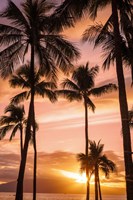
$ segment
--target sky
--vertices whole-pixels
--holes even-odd
[[[57,103],[52,104],[45,99],[36,98],[35,106],[36,112],[36,119],[39,124],[39,130],[37,134],[38,163],[37,176],[39,180],[43,179],[51,184],[52,183],[51,190],[48,186],[47,191],[52,192],[63,192],[67,193],[85,192],[85,183],[80,183],[83,181],[79,181],[80,166],[76,159],[76,154],[85,152],[84,113],[84,108],[82,103],[72,102],[73,103],[68,102],[64,99],[59,99]],[[121,188],[121,193],[125,192],[123,157],[122,137],[121,128],[119,109],[118,92],[113,92],[98,98],[91,98],[96,106],[95,114],[89,110],[88,129],[89,127],[89,139],[94,140],[98,143],[99,139],[104,146],[104,152],[109,158],[115,162],[118,170],[117,174],[111,174],[110,179],[105,179],[101,174],[101,184],[104,192],[110,194],[118,194],[119,192],[117,188]],[[104,72],[102,69],[102,63],[101,50],[99,49],[94,50],[92,45],[88,44],[89,43],[83,44],[81,41],[81,36],[86,27],[94,22],[86,19],[83,19],[76,24],[74,28],[67,29],[63,34],[81,50],[81,57],[75,65],[86,64],[89,60],[90,66],[100,65],[100,72],[96,79],[96,86],[100,86],[109,83],[117,83],[115,70],[115,66],[111,66],[110,70]],[[8,141],[10,133],[4,139],[0,141],[0,184],[16,181],[18,172],[20,156],[19,141],[19,134],[14,138],[12,142]],[[4,108],[7,106],[12,96],[18,93],[18,89],[11,89],[8,84],[8,80],[0,80],[0,114],[3,115]],[[32,145],[30,145],[25,176],[25,179],[32,179],[33,158],[33,150]],[[130,85],[130,69],[124,69],[126,83],[129,108],[130,110],[132,107],[132,102],[133,96]],[[98,15],[97,22],[105,22],[110,13],[110,9],[108,7],[106,10]],[[0,7],[3,8],[6,1],[2,0],[0,2]],[[28,102],[25,102],[25,110],[28,111]],[[37,185],[42,185],[40,181]],[[19,1],[13,1],[18,4]],[[93,179],[91,184],[93,188]],[[60,188],[64,183],[64,187]],[[58,184],[58,188],[54,187]]]

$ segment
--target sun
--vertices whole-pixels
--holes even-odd
[[[75,180],[75,182],[82,183],[86,183],[87,181],[87,179],[85,173],[79,174],[81,173],[76,173],[68,171],[62,170],[61,169],[61,173],[65,176],[67,177]]]

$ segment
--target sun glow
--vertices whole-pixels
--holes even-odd
[[[65,176],[72,179],[75,179],[75,182],[82,183],[86,183],[87,181],[87,179],[85,173],[80,174],[76,173],[63,170],[61,170],[61,173]]]

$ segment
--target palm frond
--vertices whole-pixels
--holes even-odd
[[[74,83],[74,82],[67,78],[68,79],[66,79],[61,83],[61,87],[63,87],[63,89],[67,88],[68,89],[78,91],[80,91],[80,89],[77,84]]]
[[[0,140],[4,138],[7,132],[11,130],[12,129],[14,125],[9,124],[7,125],[6,125],[0,128]]]
[[[29,26],[27,21],[23,14],[22,13],[16,5],[10,0],[9,0],[8,5],[1,13],[0,16],[4,18],[6,18],[12,21],[12,24],[16,26],[17,28],[17,26],[21,27],[22,31],[23,30],[27,29],[28,31]]]
[[[12,116],[1,116],[0,119],[0,126],[7,125],[14,122],[14,118],[13,120]]]
[[[88,12],[89,6],[90,1],[88,0],[78,0],[78,4],[76,0],[65,0],[55,11],[54,15],[52,17],[53,22],[52,25],[53,30],[59,31],[63,30],[64,27],[67,27],[74,26],[74,24],[76,21],[77,20],[86,13]]]
[[[28,88],[29,90],[30,86],[29,82],[22,77],[23,76],[17,75],[13,75],[9,81],[10,86],[14,88],[19,87],[24,88]]]
[[[37,47],[36,52],[39,58],[40,66],[39,70],[39,74],[44,75],[50,79],[51,80],[56,82],[57,78],[57,67],[56,69],[54,61],[51,56],[47,50],[47,48],[46,48],[41,45],[37,45],[36,47],[36,49]]]
[[[15,65],[19,64],[22,57],[23,57],[22,55],[25,50],[25,46],[19,41],[17,42],[16,42],[12,44],[0,52],[0,72],[2,77],[5,78],[9,75],[12,74],[13,70],[15,66]]]
[[[19,128],[19,125],[17,123],[16,127],[15,125],[12,131],[10,136],[9,141],[11,141],[14,136],[15,138],[15,135]]]
[[[16,34],[9,34],[11,35],[7,34],[3,34],[5,35],[0,35],[0,45],[3,46],[1,45],[5,46],[4,45],[6,46],[10,44],[11,42],[14,43],[20,41],[21,41],[22,37],[22,35],[18,34],[20,35]]]
[[[88,166],[88,159],[86,155],[82,153],[78,153],[80,154],[77,154],[77,161],[80,162],[80,169],[81,173],[85,171],[87,166]]]
[[[11,103],[13,104],[17,104],[25,100],[26,99],[27,100],[29,98],[30,92],[26,91],[23,92],[11,98]]]
[[[96,107],[95,106],[89,97],[86,98],[87,106],[94,112]]]
[[[46,45],[47,50],[55,62],[63,72],[67,72],[72,65],[71,62],[80,57],[80,54],[78,49],[71,44],[71,43],[64,39],[64,37],[60,35],[48,35],[44,37]]]
[[[110,171],[111,172],[116,172],[117,170],[116,166],[114,162],[108,159],[106,155],[104,155],[100,157],[99,162],[99,167],[104,173],[107,178],[109,178]]]
[[[90,1],[89,9],[89,13],[91,18],[94,19],[98,16],[97,15],[98,10],[100,10],[112,2],[110,0],[106,1],[108,0],[104,0],[100,1],[102,0],[98,0],[96,1]]]
[[[65,90],[57,90],[56,92],[57,96],[59,96],[60,98],[60,96],[65,98],[71,102],[75,100],[77,101],[81,101],[82,99],[82,95],[78,92],[70,90],[63,89]]]
[[[93,67],[89,69],[88,64],[88,63],[84,66],[80,66],[75,70],[74,71],[72,75],[72,78],[78,86],[79,86],[80,90],[85,91],[83,90],[88,90],[93,87],[94,87],[94,79],[97,73],[98,73],[98,69],[97,65],[96,67]]]
[[[5,108],[4,113],[9,113],[9,116],[7,117],[11,117],[14,123],[17,123],[24,120],[24,113],[25,115],[24,105],[18,105],[10,104]]]
[[[82,36],[82,41],[85,42],[95,43],[96,38],[97,38],[101,31],[103,27],[103,25],[102,24],[98,24],[97,22],[97,24],[89,26],[84,32]]]
[[[43,94],[44,98],[45,96],[53,103],[57,101],[56,93],[53,91],[45,88],[44,92],[44,96]]]
[[[96,88],[93,89],[89,91],[90,93],[91,94],[98,97],[104,94],[111,93],[109,92],[116,91],[117,90],[117,86],[115,84],[109,83],[109,84]]]
[[[89,149],[90,151],[89,155],[97,160],[98,160],[98,159],[101,155],[103,151],[104,145],[105,144],[100,144],[100,140],[97,145],[95,141],[93,141],[89,140]]]
[[[0,34],[3,35],[7,34],[7,32],[10,37],[10,34],[16,34],[20,35],[22,32],[19,28],[4,24],[0,24]]]

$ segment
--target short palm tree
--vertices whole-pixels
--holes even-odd
[[[30,70],[29,66],[25,65],[19,69],[15,75],[13,75],[9,81],[11,87],[19,87],[23,89],[24,91],[21,93],[13,97],[11,100],[12,103],[16,103],[16,104],[25,100],[31,98],[31,90],[32,80],[30,74]],[[56,88],[56,84],[52,82],[47,82],[43,80],[41,74],[40,76],[40,71],[36,69],[36,70],[34,73],[34,86],[35,90],[34,91],[34,95],[38,95],[42,97],[47,97],[51,102],[55,102],[56,100],[56,96],[54,92],[51,90]],[[37,157],[36,138],[36,128],[37,128],[35,120],[35,114],[32,117],[31,129],[33,141],[34,153],[34,175],[33,194],[33,198],[36,199],[36,179],[37,161]],[[33,112],[35,113],[35,111]]]
[[[62,95],[63,96],[70,101],[75,101],[73,100],[79,101],[83,101],[84,104],[85,114],[85,154],[88,158],[88,107],[93,111],[95,110],[95,106],[93,102],[91,101],[90,96],[93,96],[98,97],[104,94],[106,94],[112,91],[117,89],[116,85],[111,83],[100,87],[94,87],[95,85],[94,80],[99,71],[99,67],[97,66],[90,68],[88,63],[87,62],[85,66],[79,66],[73,73],[71,79],[65,79],[61,84],[63,88],[62,90],[58,90],[57,93],[58,95]],[[89,197],[89,181],[88,179],[87,185],[87,200]],[[88,178],[88,168],[86,168],[86,177]]]
[[[104,173],[106,178],[108,178],[110,173],[111,172],[115,172],[116,170],[116,166],[114,162],[108,159],[106,155],[103,154],[103,150],[104,146],[103,144],[100,144],[100,140],[96,145],[96,142],[94,141],[89,141],[89,157],[92,161],[94,167],[95,183],[95,200],[98,200],[98,189],[99,191],[100,200],[102,200],[102,198],[100,186],[100,181],[99,172],[100,170]]]
[[[90,173],[90,177],[91,179],[91,175],[94,174],[95,180],[95,200],[98,200],[98,195],[99,193],[100,200],[102,200],[102,196],[101,192],[100,181],[99,171],[100,171],[105,174],[105,177],[108,178],[110,178],[109,177],[110,172],[115,172],[116,170],[116,166],[114,162],[108,159],[106,155],[104,154],[103,153],[104,144],[100,144],[100,140],[96,145],[96,142],[94,141],[89,141],[89,153],[87,158],[86,155],[82,153],[78,154],[77,157],[78,161],[80,162],[82,171],[85,171],[86,169],[86,165],[88,165],[88,168]],[[87,163],[86,161],[87,159]]]
[[[25,113],[24,107],[23,105],[19,105],[9,104],[5,109],[4,113],[6,114],[9,113],[8,115],[4,115],[0,117],[0,139],[3,139],[7,133],[7,132],[11,131],[10,140],[9,138],[10,142],[19,130],[20,133],[20,147],[21,157],[22,159],[23,143],[23,129],[24,129],[26,124]]]
[[[34,94],[35,90],[34,85],[34,71],[35,63],[38,63],[41,73],[46,75],[50,74],[55,78],[57,66],[65,72],[72,66],[71,62],[79,57],[79,52],[71,43],[64,39],[64,37],[57,32],[50,32],[50,24],[51,19],[49,16],[51,13],[53,8],[53,4],[45,0],[25,0],[21,5],[21,9],[15,5],[13,1],[9,0],[6,8],[1,12],[0,17],[5,18],[7,22],[9,20],[10,25],[6,24],[0,24],[0,45],[2,46],[2,50],[0,52],[0,73],[2,77],[6,77],[11,74],[14,68],[20,63],[25,62],[27,58],[29,58],[30,68],[30,74],[32,82],[31,87],[31,97],[27,121],[26,134],[24,145],[23,155],[21,161],[19,170],[16,194],[16,200],[23,200],[22,188],[26,163],[29,142],[30,140],[30,135],[31,127],[33,123],[33,119],[31,119],[31,116],[34,116]]]
[[[90,199],[90,180],[92,175],[94,171],[93,168],[94,168],[93,163],[92,164],[90,157],[89,159],[89,154],[87,157],[86,154],[82,153],[80,153],[77,155],[77,159],[80,163],[80,171],[81,173],[85,172],[86,174],[86,168],[87,170],[87,175],[88,173],[87,182],[87,194],[86,199],[90,200],[88,199]]]

